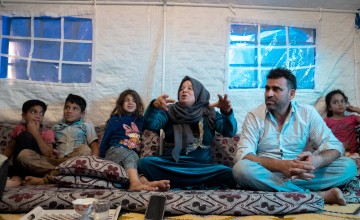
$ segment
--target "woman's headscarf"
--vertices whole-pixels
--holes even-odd
[[[184,82],[188,80],[192,83],[195,99],[195,103],[191,106],[186,106],[182,105],[178,102],[168,107],[168,114],[170,118],[174,123],[174,141],[175,146],[173,150],[172,155],[177,162],[182,148],[187,146],[194,142],[194,137],[191,129],[190,124],[199,123],[204,116],[208,126],[212,129],[214,128],[215,111],[214,108],[209,106],[210,94],[206,89],[200,82],[195,79],[188,76],[185,76],[182,80],[179,87],[178,92],[178,100],[179,98],[179,93]]]

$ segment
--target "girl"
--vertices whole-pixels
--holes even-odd
[[[355,127],[360,123],[360,116],[352,115],[345,115],[345,111],[351,112],[355,112],[360,114],[360,108],[351,106],[349,105],[348,98],[341,90],[333,90],[327,94],[325,98],[327,114],[327,118],[324,119],[327,125],[332,131],[337,138],[342,142],[345,148],[346,152],[345,156],[359,157],[358,150],[358,143],[356,137]]]
[[[119,97],[107,123],[106,129],[100,146],[100,156],[119,164],[125,168],[129,175],[129,179],[130,183],[129,190],[160,190],[164,191],[169,189],[170,185],[168,180],[164,180],[149,182],[143,177],[139,178],[137,170],[137,163],[139,159],[140,147],[140,139],[143,129],[144,119],[142,115],[144,111],[144,107],[138,93],[133,90],[129,89],[122,92]]]

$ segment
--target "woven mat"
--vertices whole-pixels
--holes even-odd
[[[24,215],[19,214],[0,214],[0,220],[18,220]]]
[[[346,219],[360,219],[360,204],[349,204],[345,206],[329,205],[325,205],[324,211],[318,213],[304,214],[297,214],[282,216],[237,216],[239,217],[231,216],[205,216],[191,215],[169,216],[164,219],[169,220],[224,220],[274,220],[278,219],[287,220],[320,220],[327,219],[331,220]],[[119,220],[137,220],[144,219],[144,214],[138,213],[123,213],[119,218]],[[0,220],[19,220],[23,214],[0,214]]]
[[[327,219],[331,220],[346,219],[360,219],[360,204],[349,204],[345,206],[329,205],[325,205],[324,211],[318,213],[302,214],[297,214],[281,216],[236,216],[238,217],[232,216],[207,216],[189,215],[171,216],[164,218],[167,220],[219,220],[274,220],[278,219],[287,220],[320,220]],[[133,220],[144,219],[144,214],[136,213],[123,213],[119,218],[119,220]]]

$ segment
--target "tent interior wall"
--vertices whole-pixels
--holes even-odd
[[[360,1],[331,1],[327,0],[299,1],[267,1],[263,0],[253,1],[238,0],[234,1],[207,0],[199,1],[130,1],[43,1],[29,0],[17,1],[1,0],[0,15],[6,15],[21,12],[27,15],[67,15],[90,14],[93,19],[93,52],[92,81],[87,84],[72,83],[66,84],[7,79],[0,79],[0,121],[15,123],[21,121],[21,104],[28,99],[41,99],[49,105],[45,118],[46,123],[55,123],[62,119],[62,110],[65,98],[70,93],[82,95],[88,101],[87,118],[97,125],[104,124],[115,105],[116,100],[121,91],[130,88],[139,92],[145,105],[164,92],[177,99],[177,89],[183,76],[188,75],[200,80],[211,93],[211,102],[215,102],[218,94],[228,93],[240,128],[247,112],[264,102],[263,89],[239,90],[235,91],[227,89],[226,55],[228,39],[229,22],[231,18],[241,21],[266,21],[291,24],[310,23],[316,26],[317,32],[315,90],[298,90],[295,100],[312,105],[321,97],[331,90],[337,88],[342,89],[349,98],[350,104],[360,106],[360,32],[355,27],[354,20],[356,11],[360,6]]]

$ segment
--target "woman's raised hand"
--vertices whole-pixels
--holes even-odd
[[[223,98],[219,93],[218,96],[219,100],[215,103],[210,104],[211,107],[216,107],[222,110],[223,112],[228,113],[230,112],[232,108],[230,100],[229,101],[228,97],[226,93]]]
[[[169,99],[167,94],[164,94],[160,96],[153,102],[153,106],[156,108],[166,111],[168,110],[167,105],[170,103],[174,103],[177,101],[173,99]]]

